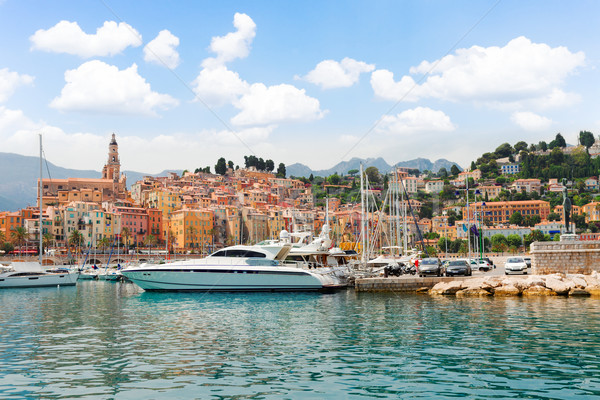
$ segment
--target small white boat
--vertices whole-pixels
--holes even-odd
[[[89,268],[82,271],[81,272],[79,278],[81,280],[94,280],[98,279],[99,271],[98,269],[93,269]]]
[[[115,268],[109,268],[104,271],[98,273],[97,276],[99,280],[112,281],[119,281],[123,279],[123,274],[122,276],[121,271]]]
[[[0,274],[0,289],[5,288],[22,288],[41,287],[64,286],[71,286],[75,285],[79,276],[79,272],[62,269],[55,271],[47,271],[41,268],[40,264],[36,262],[13,262],[8,270]]]

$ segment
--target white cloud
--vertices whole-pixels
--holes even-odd
[[[252,127],[234,132],[208,130],[190,133],[176,133],[151,137],[143,137],[117,132],[122,170],[128,169],[142,172],[157,173],[167,169],[189,169],[209,165],[213,166],[220,154],[230,159],[241,161],[244,156],[256,150],[261,154],[269,154],[276,150],[269,148],[267,142],[274,127]],[[105,162],[111,133],[100,134],[85,132],[66,132],[60,128],[41,122],[33,122],[19,110],[13,110],[0,106],[0,139],[3,151],[32,156],[39,156],[38,134],[43,133],[44,151],[49,161],[65,168],[101,170]],[[240,139],[251,148],[241,145]]]
[[[374,71],[371,75],[371,85],[376,96],[386,100],[399,101],[416,101],[420,98],[417,94],[419,87],[410,76],[403,76],[399,82],[394,82],[393,73],[385,69]]]
[[[537,102],[541,108],[548,97],[564,84],[564,79],[586,63],[584,52],[571,53],[565,46],[552,48],[545,44],[533,43],[525,37],[517,37],[503,47],[492,46],[487,48],[476,46],[466,49],[460,49],[454,54],[432,62],[423,61],[419,66],[410,69],[410,74],[419,74],[430,73],[425,82],[414,89],[412,94],[418,98],[434,98],[449,101],[469,101],[487,103],[504,103]],[[375,94],[381,98],[395,101],[402,100],[407,90],[415,81],[406,75],[397,83],[393,81],[393,76],[375,71],[372,77],[372,84]],[[562,100],[574,100],[573,95],[562,96]]]
[[[511,116],[511,120],[516,124],[522,128],[528,131],[536,131],[545,130],[549,128],[553,124],[552,120],[542,116],[536,114],[531,112],[514,112]]]
[[[249,93],[242,96],[236,106],[242,110],[239,114],[232,118],[232,123],[239,125],[267,125],[277,123],[295,121],[310,121],[322,118],[325,114],[320,109],[320,104],[318,100],[306,95],[305,91],[288,84],[282,84],[268,87],[261,83],[251,85]]]
[[[112,56],[121,52],[130,46],[137,47],[142,44],[142,37],[134,28],[124,22],[118,23],[111,21],[106,21],[103,26],[97,29],[96,34],[86,34],[79,26],[76,22],[71,22],[63,20],[58,23],[53,27],[47,30],[40,29],[33,34],[30,38],[33,50],[40,50],[48,52],[73,54],[85,58],[100,56]]]
[[[213,37],[210,46],[211,51],[217,54],[217,58],[208,58],[203,61],[202,66],[208,68],[222,65],[238,58],[243,58],[247,57],[250,51],[250,47],[256,33],[256,24],[248,15],[240,13],[236,13],[234,17],[234,27],[237,29],[236,32],[231,32],[221,37]]]
[[[349,87],[358,82],[360,74],[373,71],[376,66],[352,59],[346,57],[340,62],[332,60],[325,60],[321,62],[302,79],[319,86],[324,89],[328,89],[345,87]]]
[[[234,19],[234,25],[238,30],[221,37],[213,37],[210,49],[217,54],[216,58],[207,58],[202,63],[203,68],[192,84],[197,97],[207,104],[215,106],[230,104],[241,111],[231,119],[232,123],[239,126],[254,126],[263,125],[275,129],[272,125],[287,122],[303,122],[322,118],[324,114],[317,99],[306,95],[305,91],[288,84],[284,84],[269,86],[259,83],[251,84],[241,78],[237,72],[229,70],[225,64],[235,59],[247,57],[250,50],[250,46],[255,35],[256,26],[250,17],[244,14],[236,13]],[[346,64],[348,69],[355,70],[363,68],[353,60],[348,60]]]
[[[77,69],[65,71],[65,77],[66,85],[62,88],[61,95],[50,103],[51,107],[64,111],[78,111],[120,114],[133,114],[156,115],[156,109],[166,109],[178,105],[178,101],[167,94],[160,94],[152,91],[150,85],[138,73],[136,64],[122,71],[116,67],[97,60],[93,60],[80,65]]]
[[[169,30],[162,30],[157,36],[157,37],[148,43],[144,48],[144,61],[164,66],[163,65],[171,69],[176,68],[180,63],[180,59],[179,54],[176,49],[180,42],[178,37],[174,36]]]
[[[421,132],[446,132],[455,130],[456,128],[452,123],[449,117],[443,112],[424,107],[417,107],[417,108],[404,111],[394,116],[385,114],[377,128],[379,131],[391,134],[409,134]]]
[[[34,79],[32,76],[21,74],[11,71],[7,68],[3,68],[5,69],[0,69],[0,102],[6,101],[14,92],[17,87],[21,85],[32,84]]]
[[[248,92],[250,85],[239,77],[238,73],[229,70],[224,66],[218,66],[213,68],[204,68],[192,84],[194,91],[200,99],[210,105],[219,106],[237,101],[239,97]]]

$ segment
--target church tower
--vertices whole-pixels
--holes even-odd
[[[120,163],[118,151],[118,145],[116,141],[115,135],[113,132],[112,139],[109,145],[108,160],[107,164],[103,167],[103,179],[109,179],[115,182],[119,182],[120,178]]]

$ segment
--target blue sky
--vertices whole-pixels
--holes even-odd
[[[253,155],[289,165],[298,161],[314,169],[327,168],[353,157],[382,157],[390,164],[419,157],[446,158],[467,167],[474,158],[505,143],[550,141],[560,131],[569,143],[575,143],[580,129],[600,133],[598,65],[600,61],[600,3],[596,1],[351,1],[347,2],[205,1],[76,1],[0,0],[0,151],[37,155],[37,134],[43,134],[47,159],[63,167],[100,170],[105,161],[110,134],[117,133],[123,169],[155,173],[167,169],[193,169],[215,164],[220,156],[242,165],[244,155]]]

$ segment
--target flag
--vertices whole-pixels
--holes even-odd
[[[465,226],[463,223],[462,227],[464,232],[468,231],[467,230],[466,224]]]
[[[479,236],[479,233],[477,228],[475,224],[473,224],[470,228],[471,234],[472,232],[475,236]]]

